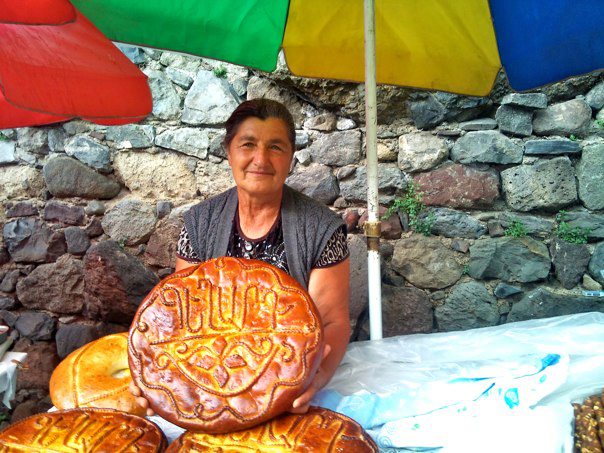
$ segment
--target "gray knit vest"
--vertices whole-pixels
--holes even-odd
[[[290,274],[307,290],[310,272],[333,233],[343,224],[342,219],[325,206],[285,185],[283,191],[281,216],[286,256]],[[233,187],[227,191],[194,206],[183,216],[191,246],[201,261],[226,255],[233,222],[238,204],[237,188]]]

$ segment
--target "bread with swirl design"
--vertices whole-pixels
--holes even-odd
[[[259,424],[285,411],[310,383],[322,359],[323,335],[319,314],[308,294],[293,278],[275,267],[260,261],[223,257],[208,261],[167,277],[154,288],[139,307],[129,332],[129,359],[132,376],[155,412],[175,424],[192,430],[216,433],[236,431]]]

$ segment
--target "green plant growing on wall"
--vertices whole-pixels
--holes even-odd
[[[570,134],[569,139],[572,141],[578,141],[578,137],[576,135],[572,134]]]
[[[589,234],[593,230],[590,228],[576,227],[572,227],[567,223],[568,218],[567,211],[561,210],[556,216],[557,224],[555,228],[555,232],[556,236],[566,242],[574,244],[586,244]]]
[[[227,75],[227,70],[224,66],[220,66],[220,67],[214,69],[213,72],[216,77],[225,79]]]
[[[430,236],[432,233],[432,228],[436,220],[436,216],[432,211],[426,214],[428,215],[423,216],[416,221],[414,231],[421,234],[425,236]]]
[[[604,128],[604,119],[596,119],[594,123],[599,128]]]
[[[509,223],[508,227],[504,231],[504,235],[508,237],[521,238],[526,237],[528,233],[526,228],[522,221],[517,219],[512,219]]]
[[[8,141],[9,140],[7,136],[6,136],[1,133],[0,134],[0,142],[4,141]]]
[[[426,207],[423,203],[423,193],[419,191],[419,187],[415,182],[411,181],[407,186],[403,195],[395,199],[382,218],[383,221],[395,213],[404,213],[407,215],[410,229],[415,232],[428,236],[431,234],[431,230],[436,219],[435,214],[431,212],[426,215],[420,215],[425,212]]]

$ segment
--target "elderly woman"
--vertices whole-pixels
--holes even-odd
[[[289,273],[306,289],[317,307],[322,320],[326,342],[324,357],[311,386],[293,402],[292,412],[305,412],[314,394],[329,382],[344,354],[350,336],[349,315],[349,263],[345,227],[341,219],[327,208],[284,184],[292,165],[295,146],[295,129],[291,114],[281,103],[266,99],[258,99],[241,103],[226,122],[226,134],[223,142],[236,186],[191,208],[184,216],[185,223],[178,242],[176,271],[211,258],[229,256],[263,260]]]

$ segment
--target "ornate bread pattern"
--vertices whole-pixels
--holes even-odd
[[[50,394],[53,404],[59,409],[68,409],[80,407],[91,407],[115,409],[142,416],[146,414],[146,409],[140,406],[130,392],[129,386],[132,381],[129,370],[127,350],[127,332],[105,336],[87,344],[69,354],[53,372],[50,382]]]
[[[209,432],[228,432],[242,429],[261,423],[286,410],[308,385],[321,359],[323,344],[322,328],[317,310],[309,296],[293,278],[276,268],[260,261],[224,257],[211,260],[166,278],[155,287],[140,306],[130,329],[129,344],[129,357],[132,376],[155,411],[168,420],[184,428]]]
[[[14,423],[0,433],[0,453],[17,452],[30,452],[34,453],[51,452],[90,453],[110,452],[115,453],[159,453],[164,451],[167,443],[161,431],[155,424],[140,417],[108,409],[79,408],[69,410],[38,414]]]
[[[341,414],[320,407],[311,407],[306,414],[284,414],[264,424],[240,432],[225,434],[213,434],[186,432],[170,445],[166,453],[205,452],[237,453],[261,451],[265,453],[297,452],[352,453],[364,453],[379,452],[372,438],[353,420]]]

